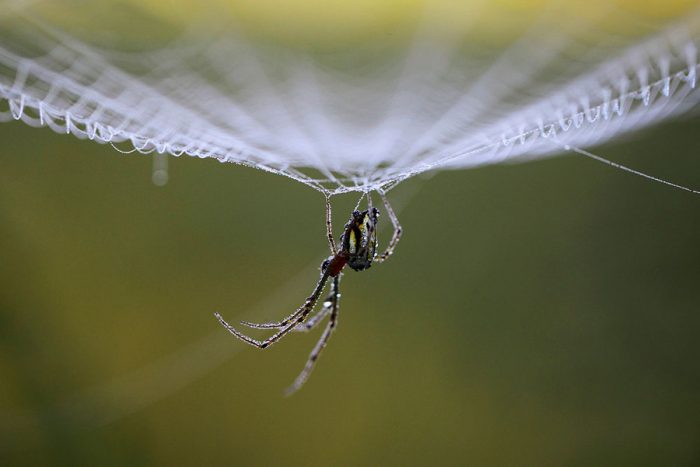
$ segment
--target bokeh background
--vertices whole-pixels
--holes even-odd
[[[222,330],[212,315],[217,310],[232,322],[242,319],[262,321],[285,315],[305,298],[317,279],[316,267],[327,254],[323,220],[323,197],[306,186],[252,169],[191,158],[169,159],[170,183],[160,188],[151,183],[152,157],[119,154],[111,148],[11,122],[0,126],[0,465],[306,465],[509,465],[513,466],[696,465],[700,462],[700,286],[700,202],[699,197],[650,182],[573,155],[518,165],[496,166],[411,179],[389,193],[406,233],[391,260],[364,273],[345,273],[339,327],[306,387],[289,399],[281,394],[302,367],[318,335],[295,334],[263,353],[247,347]],[[660,177],[700,187],[700,122],[691,118],[666,123],[595,149],[601,155]],[[357,200],[357,196],[334,197],[336,232]],[[386,243],[391,229],[380,224],[380,239]]]

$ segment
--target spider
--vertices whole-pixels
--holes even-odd
[[[233,335],[244,342],[261,349],[266,349],[292,331],[308,332],[317,326],[326,316],[330,315],[328,323],[317,343],[311,352],[304,368],[286,392],[287,396],[294,393],[305,383],[312,371],[317,360],[337,325],[340,298],[339,285],[345,265],[356,271],[363,271],[371,267],[373,262],[381,263],[391,256],[402,234],[402,229],[395,214],[383,190],[378,192],[395,230],[385,252],[377,255],[377,237],[376,228],[380,212],[373,205],[368,194],[368,209],[363,211],[354,210],[345,226],[337,248],[333,235],[330,197],[326,196],[326,229],[331,255],[322,262],[320,267],[321,275],[312,293],[297,310],[279,322],[273,323],[254,323],[242,321],[241,324],[254,329],[277,329],[273,335],[262,341],[251,338],[237,330],[223,319],[219,313],[215,313],[216,319]],[[328,280],[332,279],[330,292],[323,302],[321,309],[309,318]]]

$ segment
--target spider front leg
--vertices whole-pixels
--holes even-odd
[[[332,212],[330,200],[330,196],[326,195],[326,207],[325,212],[326,220],[325,218],[326,228],[326,232],[330,250],[331,251],[331,255],[335,255],[337,253],[337,249],[333,235],[332,226]]]
[[[392,255],[394,250],[402,235],[402,228],[395,213],[394,212],[383,190],[377,190],[377,191],[381,198],[387,213],[390,219],[394,229],[392,237],[385,251],[374,259],[375,262],[380,263],[387,259]]]
[[[216,317],[222,325],[232,334],[236,337],[245,342],[261,349],[265,349],[279,340],[291,331],[298,325],[304,322],[309,314],[313,309],[329,277],[328,271],[324,269],[318,282],[312,294],[307,298],[302,306],[278,324],[279,331],[267,339],[262,341],[257,340],[241,333],[223,319],[219,313],[215,313]]]
[[[285,390],[285,395],[289,396],[301,388],[308,378],[313,370],[316,362],[321,353],[325,347],[330,337],[337,325],[337,321],[339,306],[339,288],[340,274],[334,278],[332,285],[330,313],[330,319],[324,331],[316,345],[310,354],[305,366],[301,373],[297,377],[292,385]]]

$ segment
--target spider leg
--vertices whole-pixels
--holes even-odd
[[[307,331],[314,328],[330,311],[331,306],[333,302],[333,290],[330,292],[323,301],[323,307],[309,318],[304,324],[297,324],[293,331]],[[274,323],[269,322],[265,323],[252,323],[249,321],[239,321],[244,326],[255,329],[280,329],[284,327],[288,324],[290,319],[293,319],[294,313],[281,321]]]
[[[310,318],[304,323],[298,324],[293,331],[298,332],[308,332],[315,328],[328,314],[332,312],[334,306],[336,306],[340,298],[338,287],[340,279],[339,275],[336,282],[336,279],[331,284],[331,291],[324,301],[322,309]]]
[[[323,271],[321,276],[312,294],[307,298],[302,306],[284,320],[279,323],[280,327],[279,331],[263,341],[259,341],[241,333],[223,319],[219,313],[214,314],[219,321],[231,334],[249,344],[259,348],[264,349],[275,343],[295,328],[298,324],[303,323],[309,314],[313,309],[329,277],[328,271]]]
[[[303,370],[297,377],[291,386],[286,389],[285,395],[289,396],[301,388],[306,381],[313,370],[316,362],[321,353],[325,347],[330,337],[337,325],[337,321],[339,306],[339,286],[340,276],[335,276],[333,283],[333,295],[329,322],[316,345],[310,354]]]
[[[298,324],[293,330],[293,332],[308,332],[314,329],[332,310],[332,306],[324,306],[321,310],[314,315],[309,318],[305,323]]]
[[[332,289],[328,296],[324,299],[322,308],[310,317],[306,322],[296,325],[292,331],[295,332],[307,332],[315,328],[331,311],[334,303],[335,287],[335,280],[332,284]],[[254,323],[243,321],[240,323],[254,329],[280,329],[285,325],[281,323]],[[338,299],[340,296],[338,293]]]
[[[402,228],[395,213],[394,212],[388,200],[384,191],[379,188],[377,191],[382,199],[384,206],[394,228],[394,232],[390,241],[385,251],[379,255],[374,260],[375,262],[380,263],[384,261],[393,254],[393,252],[402,235]]]
[[[330,196],[326,195],[326,217],[325,221],[326,225],[326,232],[329,244],[331,255],[335,255],[337,251],[332,229],[332,211],[331,207]]]
[[[324,299],[322,308],[308,319],[305,323],[297,324],[293,330],[294,332],[301,331],[306,332],[316,327],[331,311],[333,291]],[[241,324],[254,329],[280,329],[286,325],[285,321],[275,323],[271,322],[265,323],[254,323],[245,321],[241,321],[240,324]]]

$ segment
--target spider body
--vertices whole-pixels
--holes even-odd
[[[394,233],[386,250],[380,255],[376,255],[377,239],[376,227],[378,222],[379,210],[371,206],[371,200],[368,196],[370,206],[364,211],[353,211],[349,220],[345,225],[340,240],[340,248],[336,247],[332,231],[330,198],[326,197],[326,231],[331,254],[320,266],[321,275],[312,293],[297,310],[280,322],[272,323],[258,323],[240,322],[246,326],[257,329],[277,329],[272,336],[262,341],[256,340],[242,333],[229,324],[218,313],[214,314],[220,322],[231,334],[249,344],[261,349],[267,348],[292,331],[310,331],[328,315],[329,321],[322,335],[309,356],[306,365],[287,392],[288,394],[296,391],[304,384],[337,324],[340,297],[339,284],[345,265],[358,272],[370,268],[373,262],[382,262],[390,256],[401,236],[402,231],[397,219],[383,191],[378,191],[394,228]],[[320,297],[328,280],[332,278],[330,294],[322,301],[322,307],[314,316],[309,317]]]

